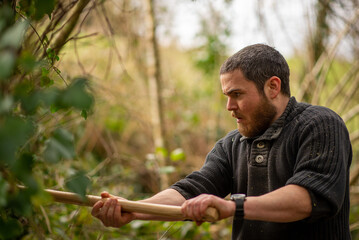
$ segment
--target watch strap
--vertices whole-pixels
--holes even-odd
[[[234,217],[235,220],[242,220],[244,217],[244,201],[246,200],[246,196],[243,194],[235,194],[231,196],[231,200],[235,202],[236,206]]]

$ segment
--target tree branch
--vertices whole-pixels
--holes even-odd
[[[336,41],[332,47],[330,48],[328,52],[323,52],[310,72],[306,75],[302,84],[302,86],[297,96],[298,101],[302,101],[304,94],[307,92],[308,88],[311,84],[311,83],[320,72],[325,64],[329,64],[330,65],[334,58],[339,45],[344,37],[348,34],[351,28],[351,25],[355,23],[359,17],[359,9],[357,9],[354,15],[344,28],[337,36]],[[324,74],[326,75],[329,68],[325,68],[325,70],[320,74]],[[317,88],[317,93],[322,88],[321,83]],[[317,96],[316,96],[312,98],[316,103],[318,98]]]
[[[79,0],[75,7],[74,11],[67,22],[64,24],[64,28],[62,30],[58,35],[58,36],[55,40],[55,41],[52,45],[52,47],[57,55],[61,49],[64,45],[75,27],[81,14],[83,10],[87,5],[90,1],[91,0]]]

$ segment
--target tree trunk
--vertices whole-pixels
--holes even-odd
[[[156,25],[154,9],[154,0],[145,0],[146,8],[145,20],[146,24],[146,51],[148,87],[150,100],[150,106],[151,116],[153,131],[153,136],[156,156],[158,161],[159,169],[166,166],[166,156],[164,156],[163,151],[167,151],[164,135],[163,112],[162,100],[161,95],[161,81],[160,64],[160,60],[156,36]],[[160,188],[163,189],[168,187],[168,177],[166,174],[159,171],[160,181]]]

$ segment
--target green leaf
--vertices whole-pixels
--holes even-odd
[[[83,109],[81,112],[81,116],[86,120],[88,116],[88,115],[87,111]]]
[[[64,129],[57,129],[54,133],[52,137],[46,141],[46,147],[44,151],[43,156],[45,160],[51,163],[55,163],[63,159],[71,159],[75,157],[74,139],[73,135]]]
[[[55,105],[51,105],[50,108],[50,112],[52,113],[56,113],[59,109],[60,108]]]
[[[170,157],[171,161],[175,162],[180,161],[186,160],[185,159],[185,154],[183,150],[184,149],[179,148],[175,149],[175,150],[171,152]]]
[[[43,87],[48,87],[54,84],[54,81],[47,76],[41,76],[40,81],[40,86]]]
[[[18,159],[17,158],[11,169],[14,175],[24,184],[28,187],[32,194],[38,191],[38,185],[32,175],[32,171],[34,164],[34,159],[32,155],[28,153],[24,153],[26,154],[22,154]]]
[[[57,104],[58,108],[65,108],[74,107],[80,110],[84,110],[83,109],[87,110],[91,108],[93,104],[94,100],[92,95],[88,92],[86,88],[87,84],[87,80],[82,78],[79,78],[74,80],[68,88],[66,88],[60,96],[60,98]]]
[[[168,152],[165,148],[161,147],[157,147],[155,151],[156,155],[157,155],[161,156],[166,157],[168,156]]]
[[[11,7],[6,4],[3,4],[0,8],[0,36],[1,36],[3,32],[6,28],[8,26],[13,25],[15,19],[14,16],[14,12],[11,8]]]
[[[55,55],[55,53],[53,49],[51,48],[49,48],[46,50],[47,56],[49,59],[53,59]]]
[[[86,174],[82,171],[79,171],[73,176],[69,178],[66,182],[66,187],[71,191],[80,195],[82,199],[85,199],[85,194],[86,196],[87,189],[90,185],[91,182],[90,181],[89,177],[85,175]]]
[[[35,9],[34,10],[34,5],[32,0],[19,0],[18,3],[19,10],[24,13],[27,17],[31,17],[34,13]]]
[[[9,193],[8,206],[8,207],[13,210],[16,214],[23,216],[30,216],[32,212],[32,208],[31,199],[37,192],[36,190],[31,187],[31,188],[22,189],[21,191],[15,192],[10,195]]]
[[[34,91],[22,97],[21,98],[21,106],[24,111],[29,115],[35,114],[37,109],[41,103],[41,93],[36,91]]]
[[[55,103],[59,97],[60,93],[61,94],[59,89],[55,88],[49,88],[42,91],[41,98],[41,99],[45,106],[50,107],[50,109],[52,113],[57,111],[58,110],[56,106],[54,106]],[[53,110],[55,111],[52,111]]]
[[[19,59],[19,64],[22,69],[27,73],[31,72],[40,64],[36,61],[35,57],[28,52],[24,52],[20,58]]]
[[[18,220],[15,219],[10,217],[5,217],[7,218],[0,218],[0,233],[1,239],[16,239],[16,237],[20,236],[23,231],[23,229],[21,225]]]
[[[49,70],[47,68],[43,67],[41,69],[42,76],[48,76],[49,72]]]
[[[34,83],[29,80],[25,80],[20,83],[16,85],[14,93],[15,99],[16,100],[20,100],[24,97],[28,96],[30,92],[34,90]]]
[[[35,0],[35,9],[36,9],[34,18],[37,20],[41,19],[45,14],[47,14],[51,20],[51,14],[54,9],[55,4],[54,0]]]
[[[7,117],[0,125],[0,162],[12,165],[14,163],[15,155],[21,145],[22,146],[27,141],[34,131],[35,127],[32,122],[28,120],[24,120],[17,117]]]
[[[35,113],[37,109],[40,105],[49,106],[53,103],[54,103],[57,97],[58,97],[58,92],[60,92],[53,89],[39,90],[34,90],[35,86],[33,82],[29,81],[24,81],[16,86],[15,91],[15,99],[20,101],[21,103],[21,107],[25,112],[27,114],[31,115]]]

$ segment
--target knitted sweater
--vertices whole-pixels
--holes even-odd
[[[349,228],[349,169],[352,157],[352,152],[348,132],[342,119],[330,109],[297,102],[292,96],[283,114],[260,136],[253,138],[245,138],[236,129],[217,142],[212,150],[207,156],[206,161],[201,169],[190,174],[185,178],[170,186],[188,199],[192,198],[204,193],[211,194],[224,198],[231,193],[244,193],[248,196],[259,196],[275,190],[289,184],[295,184],[306,188],[310,194],[312,202],[312,212],[309,218],[299,221],[288,223],[279,223],[259,221],[243,220],[233,222],[232,239],[253,240],[287,239],[326,240],[344,240],[351,239]]]

